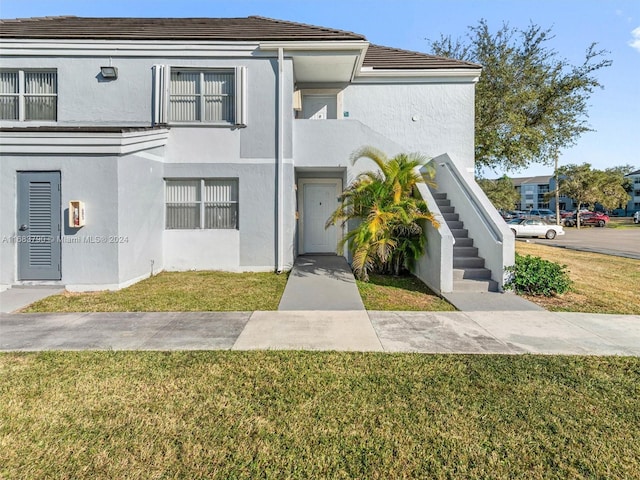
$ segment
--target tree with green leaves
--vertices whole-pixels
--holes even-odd
[[[487,167],[494,169],[519,170],[534,163],[551,164],[560,150],[574,145],[581,134],[591,130],[588,124],[588,100],[596,88],[603,88],[595,75],[598,70],[610,66],[612,62],[604,57],[608,52],[596,49],[595,42],[588,47],[582,64],[572,65],[548,45],[553,38],[551,29],[544,29],[534,24],[523,30],[512,28],[505,24],[495,33],[490,30],[486,20],[480,20],[477,26],[471,26],[465,39],[454,40],[449,36],[441,36],[439,40],[430,41],[434,54],[477,63],[483,66],[483,72],[476,87],[475,102],[475,154],[477,171]]]
[[[400,154],[390,159],[382,152],[372,147],[363,147],[352,154],[351,161],[355,163],[362,159],[370,159],[376,164],[378,170],[367,171],[359,175],[342,193],[340,206],[335,210],[327,222],[327,226],[339,223],[343,226],[352,221],[358,224],[344,236],[339,245],[340,250],[344,250],[344,245],[348,242],[353,257],[352,266],[356,277],[361,280],[368,281],[370,272],[400,274],[402,268],[410,269],[417,258],[423,254],[426,240],[421,222],[428,221],[437,226],[437,222],[429,211],[425,202],[414,193],[418,184],[431,181],[435,173],[434,169],[426,165],[428,159],[418,154]],[[424,176],[417,172],[417,167],[423,167]]]
[[[623,175],[614,168],[603,171],[592,169],[590,164],[585,163],[581,165],[572,164],[558,168],[559,178],[559,192],[563,195],[573,199],[578,206],[576,225],[580,227],[579,210],[581,205],[598,203],[607,209],[613,209],[628,201],[629,195],[623,184]]]
[[[558,184],[558,189],[561,194],[574,200],[577,205],[576,218],[576,226],[580,229],[580,207],[585,204],[596,203],[600,195],[597,189],[596,178],[590,164],[586,163],[580,165],[572,164],[561,167],[558,170],[559,179]]]
[[[483,179],[477,179],[477,182],[496,209],[507,210],[512,210],[520,200],[520,195],[516,190],[511,179],[505,175],[497,180]]]
[[[633,170],[626,170],[626,167],[618,167],[608,168],[603,171],[595,170],[597,186],[601,194],[598,203],[608,210],[612,210],[618,208],[627,203],[630,197],[629,192],[631,187],[629,180],[624,178],[625,172],[628,173]]]

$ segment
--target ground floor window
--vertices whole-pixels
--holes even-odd
[[[166,192],[165,196],[166,210],[165,229],[238,229],[238,179],[218,178],[190,179],[166,179]]]

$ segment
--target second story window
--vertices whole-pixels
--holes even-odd
[[[179,122],[234,123],[235,103],[235,82],[233,70],[211,70],[197,71],[186,69],[177,69],[171,68],[170,95],[169,101],[170,107],[170,121]]]
[[[57,121],[57,75],[56,71],[34,70],[0,70],[0,120],[27,121]]]
[[[153,65],[153,96],[152,121],[154,125],[170,124],[177,125],[238,126],[247,126],[247,67],[241,66],[219,68],[215,67],[199,68],[163,65]]]

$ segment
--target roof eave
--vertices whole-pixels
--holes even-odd
[[[467,67],[455,68],[422,68],[400,69],[378,69],[369,67],[361,69],[356,76],[356,80],[369,81],[385,81],[402,78],[408,81],[434,80],[455,79],[458,81],[477,83],[479,79],[483,68],[471,68]]]
[[[315,50],[320,51],[324,50],[328,51],[345,50],[365,50],[369,43],[365,40],[285,40],[281,41],[259,41],[259,48],[266,51],[277,50],[281,48],[286,51],[299,51],[304,50],[311,51]]]

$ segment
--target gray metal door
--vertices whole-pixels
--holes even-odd
[[[60,172],[18,172],[17,232],[18,250],[18,280],[61,280],[61,215]]]

